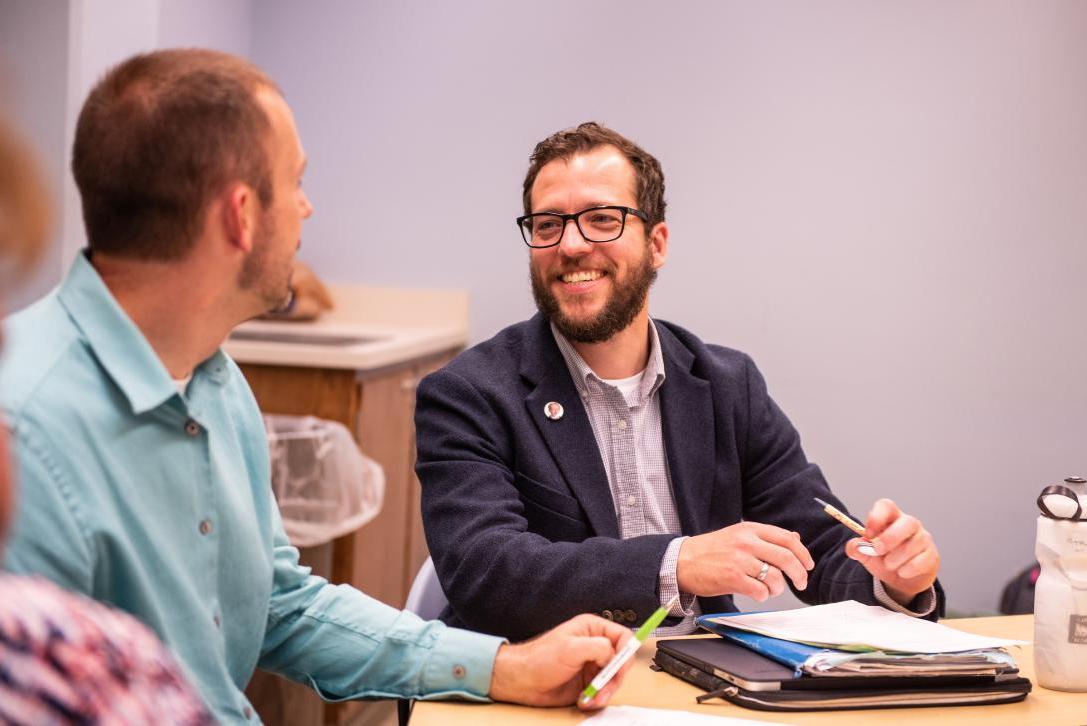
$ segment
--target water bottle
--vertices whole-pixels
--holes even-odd
[[[1042,513],[1037,522],[1036,555],[1042,569],[1035,590],[1035,629],[1034,652],[1036,677],[1039,685],[1046,688],[1065,691],[1087,691],[1087,480],[1081,477],[1067,477],[1063,484],[1046,487],[1039,496],[1038,503]]]

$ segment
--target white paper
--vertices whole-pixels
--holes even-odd
[[[777,722],[756,721],[745,719],[707,715],[686,711],[657,709],[632,706],[610,706],[581,722],[583,726],[672,726],[676,725],[713,726],[766,726]]]
[[[973,635],[926,620],[891,611],[879,606],[869,606],[851,600],[842,602],[791,610],[730,616],[713,620],[725,625],[782,639],[834,648],[861,648],[910,653],[944,653],[1022,645],[1023,641]]]

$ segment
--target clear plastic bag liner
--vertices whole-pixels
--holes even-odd
[[[342,424],[309,416],[265,415],[264,420],[270,451],[273,490],[287,535],[294,546],[307,547],[323,544],[357,529],[373,519],[381,511],[385,485],[384,471],[379,464],[361,453],[349,431]]]

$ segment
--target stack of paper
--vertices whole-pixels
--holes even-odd
[[[993,675],[1015,669],[1014,659],[1003,648],[1025,643],[1020,641],[969,634],[935,623],[852,601],[776,612],[706,616],[698,621],[705,628],[803,672],[813,675],[934,675],[938,674]]]

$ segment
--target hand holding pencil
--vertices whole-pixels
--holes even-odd
[[[596,674],[606,667],[615,656],[624,649],[633,636],[628,628],[594,615],[584,614],[575,617],[526,642],[514,644],[507,643],[500,646],[495,660],[489,694],[493,700],[540,706],[559,706],[577,703],[583,710],[602,708],[621,684],[623,677],[633,661],[629,660],[621,665],[607,684],[602,686],[594,697],[583,703],[578,701],[578,697]]]
[[[904,513],[891,499],[880,499],[873,506],[863,528],[847,516],[822,500],[816,499],[828,514],[847,526],[862,538],[850,540],[845,547],[847,555],[861,563],[870,573],[882,582],[887,593],[901,604],[906,605],[918,594],[927,590],[935,581],[940,566],[940,555],[931,535],[917,518]]]

